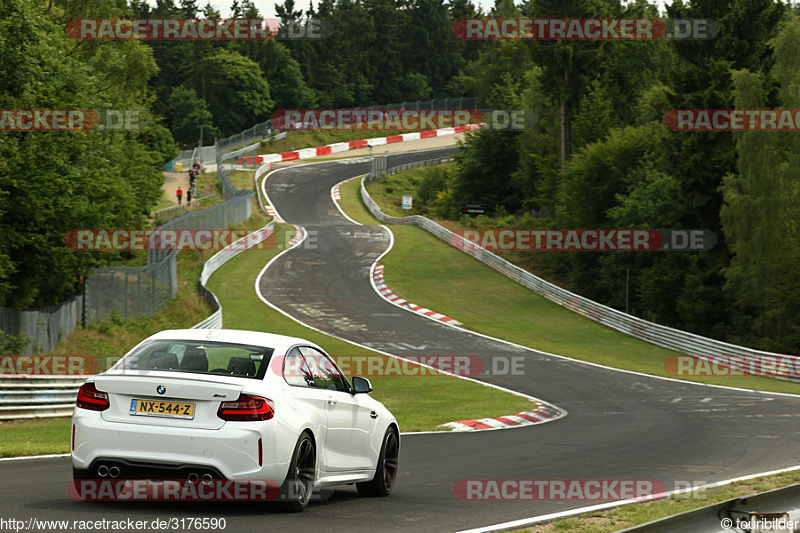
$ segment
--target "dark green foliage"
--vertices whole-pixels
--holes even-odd
[[[71,251],[64,244],[65,233],[72,229],[142,227],[147,213],[161,195],[162,176],[159,170],[167,154],[172,153],[170,133],[155,127],[146,131],[103,131],[3,132],[0,136],[0,305],[18,308],[38,307],[60,303],[80,289],[80,280],[93,266],[120,258],[120,254]],[[64,19],[70,17],[71,3],[63,10],[58,3],[48,12],[37,3],[20,0],[4,1],[0,18],[0,90],[0,109],[91,109],[146,110],[148,104],[147,79],[157,70],[149,49],[140,43],[126,42],[119,47],[103,43],[81,43],[68,38],[63,31]],[[105,9],[97,5],[98,10],[110,15],[123,13],[117,3],[109,2]]]

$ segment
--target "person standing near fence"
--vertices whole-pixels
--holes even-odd
[[[191,187],[188,187],[186,192],[187,196],[187,205],[191,204],[193,191],[193,186],[189,186]]]
[[[179,186],[176,192],[176,195],[178,200],[178,204],[180,205],[182,201],[183,191],[181,187]]]

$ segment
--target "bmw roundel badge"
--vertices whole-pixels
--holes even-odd
[[[162,395],[166,392],[166,388],[162,385],[159,385],[156,389],[156,390],[158,394]]]

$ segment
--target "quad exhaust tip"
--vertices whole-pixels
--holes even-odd
[[[109,477],[116,479],[121,475],[121,470],[118,466],[114,465],[110,466],[103,464],[97,467],[97,473],[98,477],[103,478]]]
[[[205,485],[211,485],[213,481],[213,476],[209,473],[202,474],[202,476],[195,472],[191,472],[187,477],[188,481],[194,483],[201,481]]]

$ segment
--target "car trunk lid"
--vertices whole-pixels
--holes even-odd
[[[221,376],[207,379],[203,376],[183,373],[176,377],[175,372],[136,372],[126,371],[124,375],[103,374],[95,377],[95,384],[98,390],[109,394],[110,408],[102,412],[102,416],[107,421],[155,426],[178,427],[187,427],[199,429],[219,429],[226,423],[216,415],[221,402],[236,400],[244,387],[240,380],[247,378],[236,378]]]

